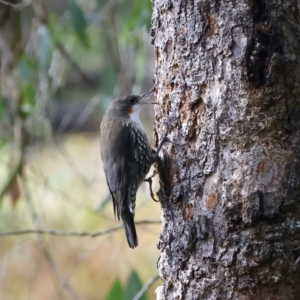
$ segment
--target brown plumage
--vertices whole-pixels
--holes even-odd
[[[101,133],[100,142],[101,156],[108,187],[113,199],[114,212],[118,219],[122,218],[129,247],[133,248],[138,245],[138,241],[134,223],[136,193],[140,184],[145,178],[153,162],[153,151],[150,145],[147,137],[139,118],[139,112],[141,107],[147,103],[147,97],[150,93],[139,96],[126,96],[115,99],[108,108],[103,118],[100,129]]]

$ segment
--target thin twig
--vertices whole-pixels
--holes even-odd
[[[18,8],[21,4],[22,5],[23,2],[22,1],[16,4],[12,3],[8,1],[0,0],[0,3],[5,5],[10,6],[14,8]]]
[[[87,84],[91,85],[95,85],[95,80],[94,80],[87,75],[85,71],[83,71],[79,65],[77,63],[65,49],[62,44],[61,44],[58,42],[57,41],[55,45],[56,47],[64,57],[70,64],[80,76],[83,81]]]
[[[67,231],[59,230],[37,229],[32,229],[20,230],[4,232],[0,232],[0,237],[3,236],[21,235],[30,234],[41,234],[45,235],[62,236],[70,236],[79,237],[88,236],[93,238],[111,233],[115,232],[122,229],[123,228],[123,224],[117,226],[102,230],[103,231],[93,232],[85,232]],[[136,220],[135,225],[155,224],[159,224],[162,222],[159,220],[140,220],[142,221],[137,221]]]
[[[2,0],[0,0],[0,4],[1,4],[12,7],[15,9],[19,10],[24,8],[30,4],[32,2],[30,1],[22,1],[18,3],[15,4],[8,1]]]
[[[44,237],[39,234],[37,234],[37,241],[44,255],[46,261],[56,278],[60,286],[64,292],[66,297],[70,300],[79,300],[78,296],[61,273],[50,252],[46,243],[44,239]],[[25,198],[29,211],[30,216],[35,227],[36,227],[36,231],[39,231],[38,226],[36,220],[37,222],[38,217],[32,202],[29,190],[26,184],[23,180],[25,178],[21,178],[21,181]]]
[[[99,98],[97,95],[93,97],[92,98],[82,111],[77,119],[76,123],[75,124],[75,128],[82,128],[82,127],[88,118],[95,109],[96,106],[100,103]]]
[[[88,184],[89,183],[88,179],[84,176],[77,166],[75,162],[67,152],[63,146],[59,143],[58,139],[54,137],[54,141],[57,148],[61,155],[63,156],[66,161],[68,165],[76,176],[80,178],[80,179],[84,184]]]
[[[152,278],[149,280],[148,281],[135,296],[133,299],[134,300],[139,300],[154,283],[155,281],[159,279],[159,275],[156,275],[156,276]]]
[[[31,167],[30,170],[27,175],[26,179],[26,181],[30,175],[30,180],[34,180],[37,184],[42,184],[51,192],[57,197],[60,197],[61,200],[67,204],[72,206],[76,208],[77,209],[83,210],[83,209],[88,213],[99,218],[104,219],[110,221],[114,221],[114,219],[112,218],[107,217],[104,213],[99,212],[99,208],[94,208],[79,200],[75,198],[70,196],[69,193],[68,193],[53,186],[49,183],[47,178],[46,177],[42,172],[41,167],[40,169],[41,163],[42,162],[37,161],[39,157],[38,155],[36,158],[37,163],[35,167]]]
[[[0,203],[3,197],[9,189],[12,183],[21,170],[22,168],[23,163],[23,159],[21,155],[18,159],[17,163],[15,165],[12,170],[3,186],[0,190]]]

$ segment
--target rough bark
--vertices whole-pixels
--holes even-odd
[[[300,299],[300,27],[299,2],[273,0],[241,1],[209,0],[196,1],[188,0],[153,0],[152,36],[156,55],[156,75],[155,80],[157,96],[156,117],[154,136],[157,144],[162,134],[165,120],[169,118],[171,124],[170,139],[189,142],[186,146],[165,145],[158,166],[160,174],[160,185],[159,196],[162,208],[162,231],[158,246],[161,252],[157,267],[164,285],[159,292],[161,299],[266,299],[281,300]]]

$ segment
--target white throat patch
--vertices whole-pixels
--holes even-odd
[[[134,122],[139,125],[139,126],[144,132],[144,129],[139,116],[140,111],[141,107],[141,105],[140,104],[136,104],[133,106],[133,110],[132,113],[129,114],[130,118],[130,120]]]

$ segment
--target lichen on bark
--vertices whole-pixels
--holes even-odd
[[[162,231],[158,245],[161,252],[157,267],[164,284],[161,293],[162,299],[278,299],[282,300],[299,299],[300,287],[300,60],[300,8],[297,1],[257,0],[253,1],[165,0],[153,0],[152,34],[156,57],[155,83],[157,100],[160,105],[156,107],[155,138],[157,143],[164,129],[164,122],[167,118],[171,124],[170,139],[187,141],[187,146],[165,145],[158,166],[160,177],[160,187],[159,196],[162,208]]]

